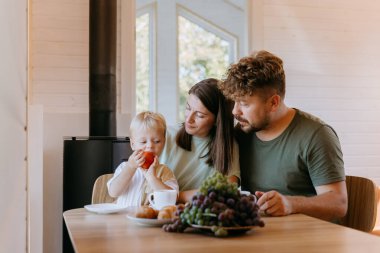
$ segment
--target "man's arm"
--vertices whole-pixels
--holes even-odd
[[[345,180],[325,185],[315,187],[317,195],[312,197],[298,196],[285,196],[275,191],[263,192],[257,192],[255,193],[259,199],[257,204],[260,206],[260,210],[264,211],[266,214],[274,216],[282,216],[294,213],[301,213],[318,218],[330,221],[334,219],[343,217],[347,211],[347,193]]]

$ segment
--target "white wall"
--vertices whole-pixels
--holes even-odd
[[[88,136],[89,132],[88,120],[89,100],[88,102],[89,50],[88,38],[89,34],[89,0],[31,0],[30,17],[30,59],[31,79],[30,86],[32,93],[30,105],[43,105],[43,167],[43,221],[43,252],[61,252],[62,224],[63,151],[63,137],[68,136]],[[118,136],[127,136],[132,104],[130,84],[134,79],[134,74],[129,69],[125,68],[121,71],[123,65],[133,66],[135,61],[134,50],[126,48],[121,48],[121,41],[128,45],[134,45],[134,28],[134,24],[130,25],[123,25],[124,31],[120,30],[121,25],[118,26],[117,89],[118,98],[117,107],[117,130]],[[118,0],[118,15],[124,7],[124,13],[129,14],[122,19],[118,16],[118,24],[134,19],[134,1],[126,0]]]
[[[43,174],[44,180],[43,179],[44,194],[43,198],[44,204],[44,235],[43,248],[45,253],[55,252],[56,253],[61,252],[62,234],[62,224],[63,220],[62,211],[63,167],[63,140],[64,136],[84,136],[88,135],[88,114],[72,113],[45,113],[43,125],[44,131],[44,152],[43,156],[44,168]]]
[[[250,8],[252,15],[250,49],[264,49],[272,52],[281,57],[284,61],[287,77],[287,89],[286,100],[287,104],[317,115],[335,128],[340,138],[343,151],[346,170],[347,174],[370,177],[380,185],[380,63],[380,30],[379,21],[380,1],[333,0],[311,1],[287,0],[252,0]]]
[[[28,245],[29,253],[39,253],[43,252],[43,219],[44,215],[43,206],[43,136],[44,132],[43,123],[43,106],[28,106],[28,115],[27,119],[28,129],[27,145],[28,155],[28,197],[28,214],[27,212],[28,220]]]
[[[14,253],[26,252],[27,248],[27,201],[26,186],[27,175],[26,152],[27,148],[26,143],[26,107],[27,85],[27,22],[26,1],[8,1],[0,0],[0,32],[1,36],[0,45],[0,117],[1,121],[0,126],[0,191],[1,195],[0,202],[0,252],[16,252]]]

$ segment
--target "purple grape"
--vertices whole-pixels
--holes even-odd
[[[203,194],[200,194],[198,197],[199,200],[202,201],[206,198],[205,197]]]
[[[226,216],[224,212],[223,212],[219,214],[218,217],[218,221],[222,221],[223,222],[225,220]]]
[[[216,191],[211,191],[208,195],[208,196],[211,200],[215,200],[217,196],[218,195],[214,192]]]
[[[235,203],[235,200],[231,198],[228,198],[226,202],[229,207],[234,207]]]

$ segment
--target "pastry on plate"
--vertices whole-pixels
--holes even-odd
[[[158,212],[152,208],[148,206],[141,206],[137,208],[135,215],[135,217],[140,218],[153,219],[157,218]]]
[[[167,206],[161,209],[158,213],[157,219],[169,219],[174,218],[176,214],[177,208],[175,205],[170,205],[172,206]]]

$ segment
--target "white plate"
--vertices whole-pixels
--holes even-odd
[[[171,222],[171,219],[155,219],[139,218],[128,215],[127,214],[127,218],[134,222],[135,223],[139,225],[150,226],[161,226],[163,225]]]
[[[85,205],[84,208],[89,211],[92,212],[100,214],[106,214],[115,213],[119,212],[124,211],[128,208],[126,207],[111,203],[102,203],[100,204]]]

